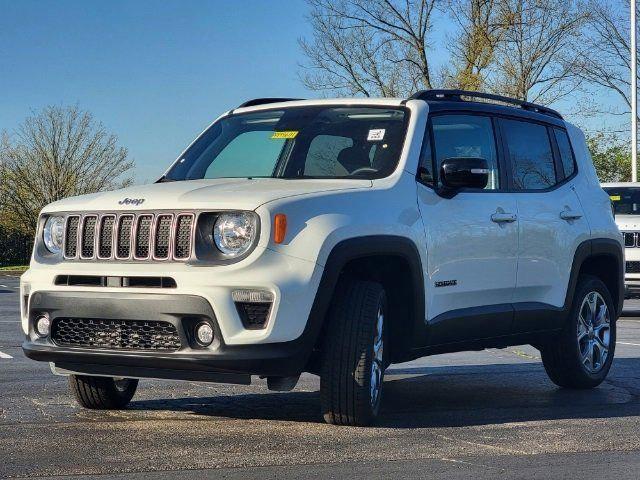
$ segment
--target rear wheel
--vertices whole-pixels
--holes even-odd
[[[329,313],[327,333],[323,347],[320,390],[323,416],[326,422],[332,424],[362,426],[370,424],[378,414],[382,397],[382,389],[385,365],[385,339],[386,297],[383,287],[377,283],[368,281],[352,280],[343,283],[339,286]]]
[[[611,296],[605,284],[594,276],[584,276],[579,279],[567,325],[557,338],[543,346],[541,351],[544,367],[551,380],[560,387],[583,389],[596,387],[605,379],[609,371],[614,357],[616,337],[616,319]]]
[[[124,408],[134,396],[138,383],[138,379],[116,379],[108,377],[100,377],[77,375],[69,375],[69,382],[70,388],[76,399],[81,406],[91,409],[102,409],[111,410]]]

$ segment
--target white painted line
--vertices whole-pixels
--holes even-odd
[[[636,346],[640,347],[640,344],[624,342],[615,342],[618,344],[632,346]]]
[[[7,359],[12,359],[13,357],[0,351],[0,358]]]

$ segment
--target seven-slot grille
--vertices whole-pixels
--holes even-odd
[[[155,213],[145,212],[140,214],[126,213],[117,214],[113,213],[101,214],[70,215],[67,219],[65,230],[64,254],[66,259],[103,260],[186,260],[190,258],[193,247],[195,216],[191,213]]]

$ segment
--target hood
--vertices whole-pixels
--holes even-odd
[[[617,214],[615,220],[619,230],[624,231],[640,231],[640,215],[623,215]]]
[[[43,209],[43,213],[69,211],[107,211],[130,210],[193,209],[220,210],[253,210],[266,203],[279,199],[313,193],[355,189],[370,188],[373,183],[369,180],[305,179],[285,179],[271,178],[249,179],[227,178],[170,182],[136,186],[109,192],[103,192],[67,198],[50,204]]]

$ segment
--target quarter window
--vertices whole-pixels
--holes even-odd
[[[502,132],[505,137],[512,168],[514,188],[521,190],[543,190],[556,184],[556,174],[553,155],[547,130],[545,126],[530,122],[514,120],[501,120]]]
[[[491,118],[484,116],[460,115],[442,115],[433,117],[432,122],[435,156],[436,172],[439,172],[441,164],[445,159],[471,157],[482,158],[486,161],[490,171],[489,180],[485,189],[493,190],[499,188],[499,182],[498,167],[494,132]],[[443,185],[438,179],[438,186]]]
[[[554,131],[563,167],[564,171],[565,178],[570,176],[574,173],[575,169],[575,164],[573,154],[570,143],[567,133],[563,130],[554,127]]]

